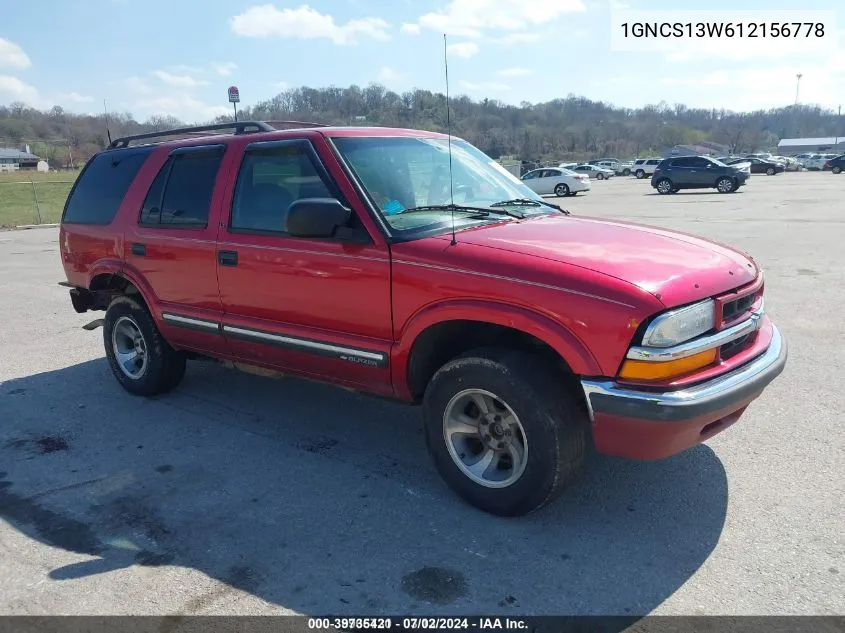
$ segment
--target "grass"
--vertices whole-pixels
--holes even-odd
[[[42,223],[54,223],[59,221],[66,199],[79,172],[55,172],[41,173],[26,171],[18,171],[9,173],[0,173],[0,228],[5,228],[38,223],[38,209],[40,213]],[[36,208],[36,195],[38,203]]]

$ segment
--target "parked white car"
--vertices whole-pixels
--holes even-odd
[[[571,168],[571,171],[580,174],[585,174],[592,178],[599,180],[609,179],[615,175],[615,171],[611,169],[608,169],[591,164],[581,164]]]
[[[827,154],[813,154],[808,158],[804,159],[803,165],[806,169],[814,171],[818,171],[822,170],[825,162],[829,159]]]
[[[636,159],[632,168],[632,172],[636,178],[641,179],[653,174],[657,166],[663,159],[661,158],[648,158],[644,159]]]
[[[591,190],[591,183],[588,175],[575,173],[563,168],[543,168],[528,172],[522,178],[523,182],[536,193],[543,195],[554,195],[560,197],[574,195],[580,192],[585,192]]]

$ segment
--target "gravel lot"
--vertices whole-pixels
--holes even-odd
[[[685,454],[657,463],[636,463],[592,455],[579,482],[553,505],[527,518],[502,521],[460,503],[439,479],[425,453],[417,410],[302,381],[272,381],[194,362],[181,388],[164,398],[134,399],[118,387],[103,358],[101,330],[86,332],[79,327],[98,315],[75,315],[60,281],[56,228],[0,233],[0,351],[0,612],[5,614],[414,613],[595,614],[833,614],[845,612],[843,547],[845,308],[845,177],[822,173],[788,173],[774,177],[756,176],[738,194],[722,195],[710,190],[658,197],[646,182],[623,177],[595,183],[590,194],[560,201],[578,214],[640,221],[704,235],[749,250],[767,271],[767,308],[790,342],[790,361],[785,372],[733,428]]]

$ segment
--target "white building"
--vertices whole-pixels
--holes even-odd
[[[845,153],[845,136],[841,137],[796,138],[792,139],[781,139],[778,144],[778,155],[793,155],[801,153]]]

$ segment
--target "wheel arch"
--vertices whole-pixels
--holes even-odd
[[[528,309],[481,300],[460,300],[447,302],[425,308],[412,318],[404,328],[394,349],[393,374],[394,387],[398,396],[408,401],[418,401],[431,377],[438,368],[453,358],[471,349],[495,345],[531,350],[538,353],[557,365],[562,373],[571,376],[600,374],[599,364],[582,342],[566,328],[546,316]]]

